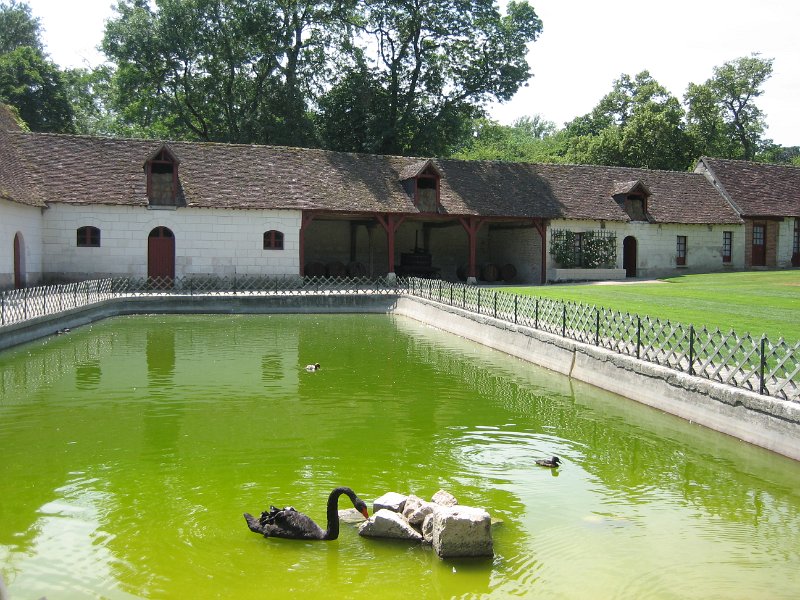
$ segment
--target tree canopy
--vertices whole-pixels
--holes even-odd
[[[772,60],[753,55],[728,62],[714,69],[713,76],[702,84],[689,84],[682,104],[646,71],[633,76],[623,74],[613,82],[612,90],[601,99],[592,111],[565,124],[564,129],[548,131],[548,135],[539,139],[524,133],[517,123],[507,126],[480,119],[475,122],[473,137],[456,153],[460,157],[541,162],[562,162],[675,170],[691,169],[700,156],[779,162],[787,164],[800,164],[797,147],[783,148],[764,138],[765,118],[755,101],[762,95],[764,83],[771,74]]]
[[[40,37],[40,26],[39,19],[32,16],[30,7],[26,3],[18,4],[16,0],[12,0],[8,3],[0,1],[0,55],[9,53],[20,47],[28,46],[42,52],[43,50]]]
[[[110,104],[130,130],[207,140],[325,146],[338,149],[393,153],[445,153],[455,137],[464,132],[489,99],[508,99],[530,76],[526,55],[528,42],[535,40],[542,24],[528,3],[511,1],[502,16],[491,0],[266,0],[257,3],[240,0],[156,0],[154,6],[144,0],[119,0],[116,17],[108,22],[102,48],[115,67],[111,80]]]
[[[13,105],[33,131],[43,131],[317,147],[343,151],[517,161],[582,163],[680,170],[692,168],[699,155],[800,164],[798,147],[781,148],[765,138],[766,118],[757,103],[772,72],[773,60],[754,54],[724,63],[703,84],[689,83],[681,102],[648,73],[622,74],[588,114],[578,116],[559,128],[536,113],[504,126],[487,118],[488,104],[510,99],[532,76],[527,51],[542,31],[542,22],[527,1],[510,0],[502,11],[493,0],[141,0],[117,0],[116,16],[107,22],[102,47],[109,62],[94,69],[60,69],[45,53],[39,21],[24,2],[0,0],[0,101]]]
[[[701,153],[754,161],[758,152],[770,145],[771,141],[762,139],[766,128],[765,116],[754,101],[764,93],[763,85],[771,75],[773,59],[761,59],[756,53],[748,57],[743,57],[714,68],[713,76],[702,84],[689,84],[685,98],[688,108],[689,128]]]
[[[50,132],[71,132],[73,128],[73,114],[61,70],[44,54],[40,36],[39,20],[33,17],[28,4],[18,4],[13,0],[9,3],[0,3],[0,101],[14,106],[31,130]]]

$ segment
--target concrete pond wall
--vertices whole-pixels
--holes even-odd
[[[65,328],[73,328],[113,316],[136,314],[171,313],[177,314],[296,313],[379,313],[405,316],[576,379],[800,461],[800,403],[780,400],[710,381],[568,339],[430,301],[401,295],[214,296],[190,296],[168,295],[112,299],[56,315],[41,317],[0,329],[0,350],[56,333]]]

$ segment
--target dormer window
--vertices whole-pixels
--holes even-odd
[[[179,162],[167,146],[163,145],[159,150],[149,157],[144,166],[147,180],[147,193],[148,201],[151,206],[178,206],[178,166]]]
[[[420,163],[416,163],[405,168],[401,174],[400,178],[407,192],[412,196],[414,204],[420,212],[435,213],[442,212],[440,202],[440,173],[431,159]]]
[[[616,182],[614,186],[613,196],[617,201],[629,217],[631,221],[649,221],[648,212],[648,199],[651,193],[641,180],[636,181]]]
[[[629,194],[625,199],[625,211],[633,221],[647,221],[647,213],[646,198],[641,194]]]

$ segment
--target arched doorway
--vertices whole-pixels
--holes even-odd
[[[19,232],[15,234],[13,246],[14,276],[14,284],[15,290],[24,287],[24,275],[23,271],[24,263],[24,258],[23,254],[24,250],[24,245],[22,240],[22,236]]]
[[[626,236],[623,241],[623,266],[626,272],[626,277],[632,278],[637,276],[637,241],[635,237],[631,236]]]
[[[148,237],[148,277],[152,279],[171,280],[175,278],[175,238],[173,232],[169,229],[165,227],[156,227],[150,233]]]

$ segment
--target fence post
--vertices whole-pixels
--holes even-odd
[[[641,339],[641,317],[637,314],[637,330],[636,351],[636,355],[637,359],[640,359]]]
[[[694,329],[693,325],[690,325],[689,354],[689,375],[695,375],[694,366]]]
[[[477,305],[478,311],[477,311],[480,316],[481,312],[481,288],[478,288],[477,293]]]
[[[566,303],[563,304],[562,315],[562,337],[566,337],[566,319],[567,307]]]
[[[515,293],[514,298],[514,323],[517,324],[518,322],[518,297]]]
[[[535,329],[539,329],[538,325],[539,319],[539,299],[540,298],[536,297],[535,302],[535,312],[534,327]]]
[[[762,335],[760,342],[760,370],[759,377],[760,381],[759,386],[759,393],[763,395],[767,395],[765,378],[766,364],[766,358],[765,354],[766,348],[766,342],[767,340],[766,335]]]
[[[453,306],[454,304],[454,287],[452,283],[450,285],[450,305]]]
[[[28,316],[28,289],[26,286],[24,293],[24,320],[27,320]]]
[[[598,308],[595,308],[596,314],[596,345],[600,346],[600,312]]]
[[[495,290],[494,295],[494,308],[493,315],[496,320],[497,316],[497,293]]]
[[[4,292],[1,299],[0,300],[0,324],[4,325],[5,323],[5,311],[6,295]]]
[[[438,282],[438,301],[441,302],[442,298],[442,282],[440,279]]]
[[[462,307],[462,308],[466,308],[466,292],[467,288],[466,285],[461,289],[463,290]]]

